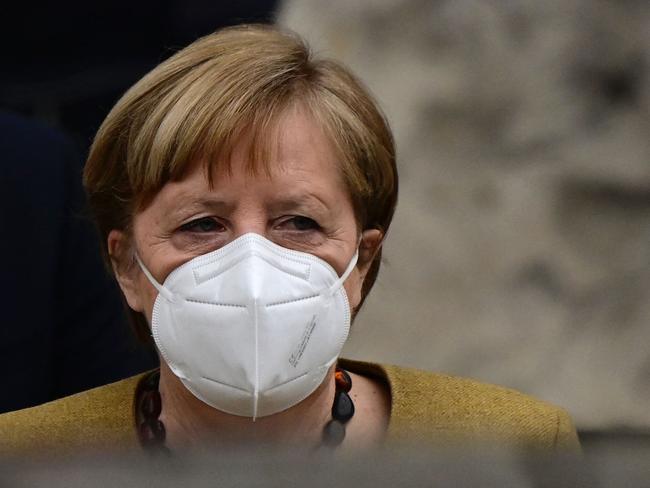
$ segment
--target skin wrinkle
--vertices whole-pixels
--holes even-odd
[[[324,195],[328,190],[321,188],[324,184],[313,177],[305,167],[303,161],[310,156],[311,148],[319,148],[317,167],[323,166],[323,161],[330,161],[330,170],[336,168],[335,157],[328,143],[323,144],[324,135],[317,129],[305,135],[304,140],[299,140],[295,130],[280,130],[282,146],[278,148],[279,161],[272,166],[279,169],[274,173],[289,180],[291,185],[298,187],[309,186],[308,193]],[[238,220],[246,221],[253,228],[246,230],[234,229],[235,235],[240,235],[251,230],[263,235],[267,234],[263,226],[263,213],[253,210],[255,197],[243,199],[236,192],[226,190],[231,185],[224,185],[226,189],[216,193],[221,200],[240,201],[232,217],[246,216]],[[353,252],[346,243],[349,237],[350,229],[345,230],[339,227],[327,230],[327,237],[331,239],[332,248],[318,248],[300,243],[291,243],[300,251],[311,252],[329,262],[343,252],[352,254]],[[167,200],[163,200],[161,212],[156,214],[158,227],[166,230],[167,210],[175,205],[180,207],[185,196],[194,196],[197,192],[196,187],[184,185],[177,182],[167,183],[165,188],[155,197],[149,210],[176,188],[181,188],[179,193],[171,193]],[[328,184],[336,184],[340,190],[336,196],[328,198],[319,197],[319,199],[328,210],[332,220],[339,220],[342,207],[352,207],[351,201],[344,189],[343,181],[338,171],[332,171],[332,180]],[[233,153],[233,161],[243,160],[247,150],[245,137]],[[279,193],[274,189],[264,191],[264,185],[258,185],[257,189],[262,192],[261,197],[276,198]],[[218,172],[213,180],[216,186],[219,181],[227,181],[231,179],[228,173]],[[205,253],[205,246],[197,246],[201,248],[194,252],[187,252],[183,259],[188,260],[197,255]],[[172,269],[183,263],[179,261],[163,276],[158,276],[155,270],[151,271],[159,282],[163,282],[166,275]],[[335,260],[333,263],[336,270],[341,274],[342,270]],[[192,175],[201,176],[195,167]],[[302,152],[293,149],[302,145]],[[300,112],[290,112],[285,118],[290,116]],[[140,244],[136,237],[136,245],[140,250]],[[253,219],[247,216],[249,212],[254,215]],[[286,175],[288,167],[292,174]],[[264,181],[268,177],[259,175]],[[144,263],[148,266],[147,260],[143,258]],[[357,233],[356,224],[353,232]],[[231,161],[230,170],[234,166]],[[136,216],[136,226],[139,216]]]
[[[216,213],[226,218],[234,212],[236,208],[235,204],[221,199],[217,196],[204,197],[193,194],[183,195],[177,197],[171,206],[163,212],[168,221],[162,222],[171,229],[179,226],[194,218],[203,212],[207,214]],[[303,210],[320,215],[325,215],[329,210],[326,203],[316,194],[312,192],[299,193],[282,195],[275,201],[269,203],[269,209],[270,213],[290,210],[297,211]]]
[[[246,170],[246,138],[234,149],[229,171],[215,171],[212,186],[198,161],[184,179],[166,184],[147,207],[134,217],[133,238],[141,259],[158,283],[163,283],[170,272],[191,259],[220,247],[248,232],[255,232],[284,247],[310,253],[326,261],[341,275],[347,266],[359,243],[359,229],[350,196],[342,178],[331,144],[311,118],[300,112],[291,112],[283,118],[276,161],[269,162],[270,175],[252,174]],[[285,411],[256,421],[219,412],[194,397],[162,360],[160,386],[164,404],[162,418],[167,428],[169,444],[178,446],[198,441],[207,434],[218,432],[221,440],[287,440],[318,444],[324,424],[329,420],[334,391],[333,368],[329,371],[322,385],[306,399]],[[388,393],[371,379],[354,375],[358,406],[367,416],[353,418],[348,427],[347,444],[381,438],[386,430]],[[363,232],[358,263],[344,284],[352,310],[360,303],[363,278],[383,239],[380,231],[372,229]],[[132,309],[143,312],[150,324],[152,308],[158,293],[137,266],[117,277]],[[187,232],[179,227],[184,223],[207,215],[200,207],[207,202],[222,201],[229,212],[226,226],[203,232]],[[317,221],[321,229],[299,230],[281,219],[294,215],[304,215]],[[129,244],[128,236],[116,230],[110,232],[108,247],[114,250]],[[174,214],[172,208],[186,206],[197,213],[178,222],[178,214],[187,215],[187,208]],[[209,216],[220,222],[224,216],[210,212]],[[379,391],[382,401],[378,401],[374,391]],[[188,240],[186,234],[198,234]]]
[[[282,120],[287,113],[300,111],[309,115],[334,148],[339,174],[353,202],[356,217],[361,229],[378,229],[385,234],[389,228],[397,201],[398,181],[393,138],[385,117],[363,83],[339,63],[311,53],[308,46],[296,35],[274,27],[248,25],[227,28],[198,40],[169,58],[147,74],[121,97],[97,131],[84,170],[84,186],[102,238],[102,253],[108,264],[123,271],[135,265],[135,236],[110,250],[108,244],[110,231],[119,230],[128,235],[133,230],[133,217],[149,206],[154,198],[167,183],[183,180],[198,161],[202,161],[204,172],[211,183],[215,166],[228,169],[234,148],[248,138],[245,170],[250,173],[268,174],[270,167],[277,168],[277,141],[282,138]],[[144,313],[128,310],[133,327],[140,341],[149,342],[148,325]],[[362,295],[365,299],[376,280],[382,258],[379,251],[367,273]]]

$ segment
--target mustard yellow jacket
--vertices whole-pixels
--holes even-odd
[[[545,450],[579,449],[578,439],[570,418],[565,411],[512,390],[471,380],[406,368],[345,360],[341,360],[340,365],[353,372],[375,377],[386,382],[390,389],[392,403],[386,442],[405,442],[444,443],[475,441],[496,441]],[[139,448],[139,443],[136,431],[134,409],[134,392],[142,374],[134,377],[31,408],[0,415],[0,453],[15,453],[30,451],[54,451],[58,453],[94,449]]]

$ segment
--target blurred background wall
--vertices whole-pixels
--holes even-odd
[[[346,354],[465,375],[514,387],[568,408],[581,429],[650,428],[650,4],[644,0],[355,0],[285,0],[277,19],[305,36],[317,52],[340,59],[357,72],[379,99],[395,132],[401,181],[400,202],[387,243],[383,272],[354,328]]]
[[[624,427],[650,429],[650,10],[646,0],[328,0],[211,2],[207,0],[61,3],[42,6],[23,1],[0,20],[2,43],[0,107],[38,119],[68,132],[85,153],[96,128],[118,97],[143,74],[180,47],[221,26],[246,21],[269,21],[274,18],[305,36],[317,52],[343,60],[366,82],[382,104],[396,134],[401,178],[400,204],[387,243],[383,272],[354,327],[346,352],[348,356],[391,362],[472,377],[517,388],[568,408],[582,430]]]

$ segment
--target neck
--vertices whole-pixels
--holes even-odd
[[[159,389],[163,408],[159,419],[164,423],[166,431],[166,445],[171,449],[200,446],[223,447],[238,445],[278,444],[287,446],[293,444],[319,446],[324,426],[330,419],[335,390],[334,373],[334,366],[329,370],[323,383],[306,399],[285,411],[255,419],[228,414],[206,404],[190,393],[162,360],[161,360]]]

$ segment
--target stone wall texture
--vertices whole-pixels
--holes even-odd
[[[401,182],[399,207],[386,243],[385,261],[377,284],[355,324],[346,351],[348,356],[402,364],[476,378],[516,388],[567,408],[580,428],[650,427],[650,3],[646,0],[286,0],[279,10],[278,21],[303,35],[317,53],[343,61],[364,80],[383,107],[396,135]]]

